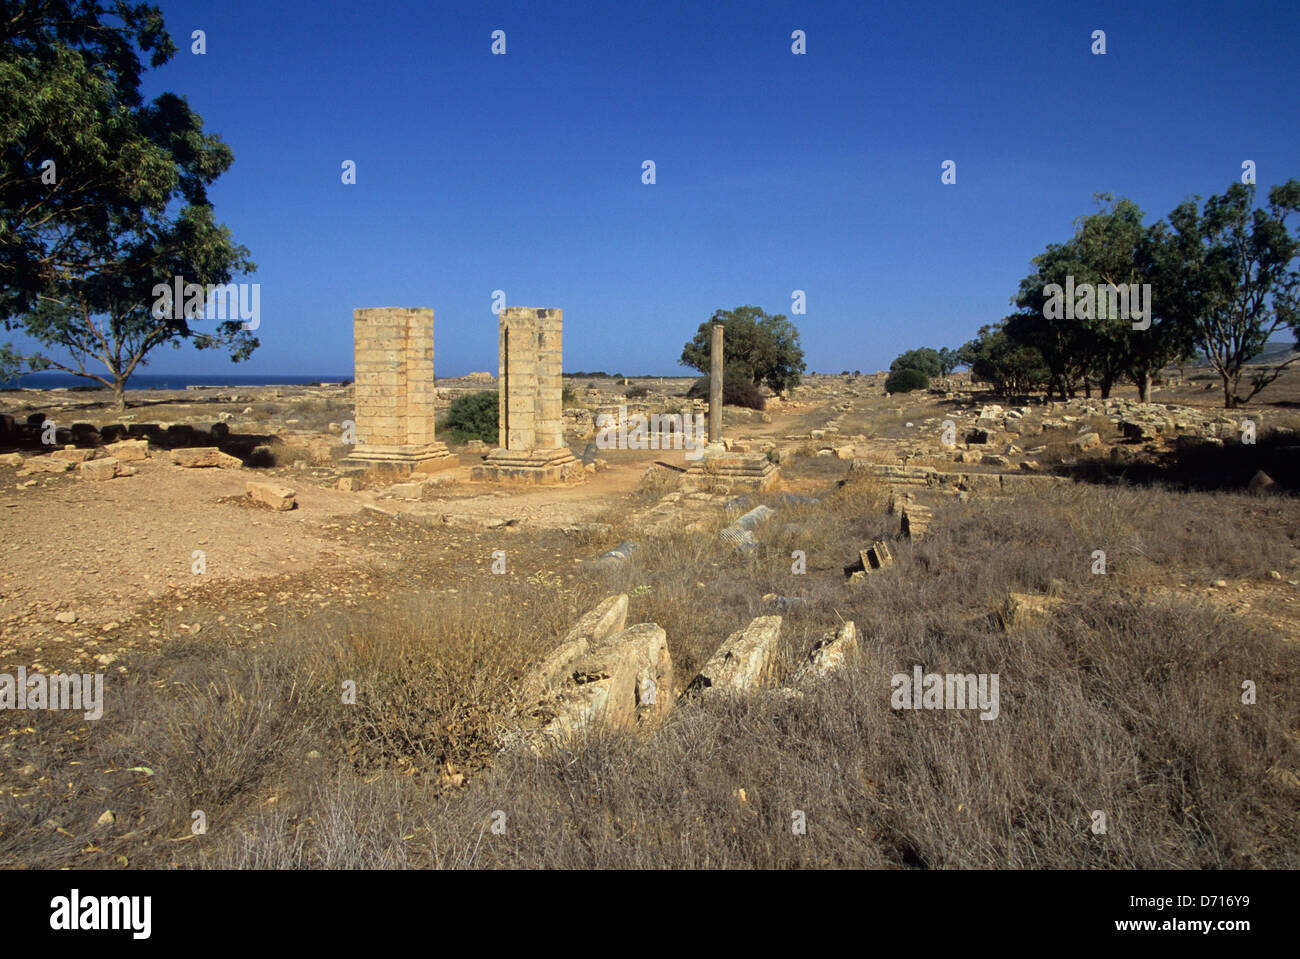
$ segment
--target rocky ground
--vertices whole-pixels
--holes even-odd
[[[558,617],[543,594],[581,594],[595,572],[618,568],[631,550],[692,531],[715,535],[753,505],[734,489],[679,489],[684,452],[592,449],[597,416],[693,410],[685,380],[592,380],[571,382],[575,396],[566,412],[570,447],[590,463],[580,484],[522,489],[472,482],[468,472],[486,450],[482,443],[453,446],[461,465],[428,477],[397,477],[344,465],[351,400],[348,386],[238,388],[130,394],[128,410],[114,411],[97,392],[9,390],[0,397],[0,671],[81,669],[150,681],[150,664],[174,651],[262,648],[281,633],[354,612],[372,615],[413,595],[453,603],[460,592],[479,596],[494,582],[493,559],[504,550],[521,587],[510,593],[511,615]],[[1255,405],[1226,415],[1204,382],[1160,389],[1146,405],[1124,390],[1111,399],[1016,403],[990,397],[958,376],[932,392],[888,396],[880,376],[812,376],[786,399],[771,397],[765,412],[727,408],[723,431],[733,451],[761,453],[781,465],[781,478],[762,500],[791,515],[853,474],[869,476],[889,493],[896,513],[907,503],[937,509],[956,502],[998,503],[1073,484],[1162,478],[1208,490],[1199,457],[1245,452],[1224,485],[1258,492],[1241,511],[1242,526],[1265,524],[1298,489],[1296,446],[1267,440],[1273,430],[1299,427],[1300,374],[1278,382]],[[1221,573],[1142,578],[1144,594],[1205,603],[1288,645],[1300,635],[1300,550],[1287,554],[1275,551],[1266,575]],[[10,713],[0,764],[22,784],[8,795],[27,810],[57,793],[59,760],[82,733],[27,727]],[[293,509],[272,509],[247,495],[250,481],[291,490]],[[856,554],[809,562],[835,583]],[[440,402],[493,383],[450,380],[439,383]],[[690,589],[713,590],[728,575],[714,560]],[[774,611],[783,599],[760,588],[747,602],[752,613]],[[692,657],[673,654],[694,675],[726,634]],[[548,620],[530,625],[543,640],[569,626]],[[1125,552],[1137,558],[1160,551],[1136,541]],[[51,760],[46,768],[16,757],[41,753]],[[799,526],[782,515],[778,527],[797,538]]]

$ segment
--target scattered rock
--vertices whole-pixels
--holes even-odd
[[[703,693],[709,690],[721,690],[737,693],[748,692],[758,688],[765,676],[779,643],[782,620],[781,616],[765,616],[754,619],[749,626],[732,634],[713,655],[689,685],[688,692]]]
[[[797,683],[823,679],[844,668],[850,657],[857,655],[859,649],[855,623],[849,620],[836,630],[832,630],[822,636],[814,645],[807,659],[795,673],[794,680]]]
[[[276,511],[288,511],[297,507],[295,491],[289,488],[269,483],[250,481],[246,483],[246,493],[253,502]]]
[[[243,463],[236,457],[223,453],[215,447],[178,448],[171,452],[172,463],[185,468],[209,468],[242,469]]]

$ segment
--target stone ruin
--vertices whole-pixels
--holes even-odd
[[[354,310],[355,398],[357,445],[345,462],[360,465],[379,465],[423,472],[432,472],[458,465],[458,461],[435,436],[433,312],[432,308],[373,308]]]
[[[688,468],[681,481],[682,489],[737,490],[766,491],[777,481],[778,467],[763,453],[753,453],[736,450],[728,451],[722,439],[722,423],[724,364],[724,326],[716,323],[711,328],[710,357],[709,444],[703,456]]]
[[[489,453],[483,464],[471,468],[472,479],[527,484],[583,480],[583,467],[565,444],[562,393],[562,313],[559,309],[508,307],[501,310],[499,328],[499,446]]]
[[[666,719],[679,701],[725,696],[753,695],[768,691],[787,698],[803,696],[803,688],[828,679],[843,670],[860,651],[855,625],[851,620],[821,636],[789,677],[791,685],[773,689],[769,680],[781,643],[782,616],[760,616],[730,635],[686,686],[678,685],[664,630],[653,622],[627,626],[628,595],[609,596],[579,620],[556,647],[539,662],[525,679],[521,697],[526,706],[504,738],[505,749],[523,747],[537,754],[571,741],[587,727],[633,730],[654,726]]]

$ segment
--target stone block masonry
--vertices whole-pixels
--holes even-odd
[[[354,387],[357,446],[346,462],[354,464],[385,465],[408,470],[433,471],[457,465],[458,461],[435,436],[434,311],[430,308],[389,308],[355,309],[354,314]]]
[[[498,448],[489,453],[482,465],[474,467],[470,474],[475,479],[515,483],[560,482],[585,478],[580,464],[565,444],[562,393],[562,310],[545,308],[505,307],[499,317],[499,401]]]

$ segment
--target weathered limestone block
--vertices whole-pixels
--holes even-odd
[[[26,460],[18,471],[18,476],[25,476],[38,473],[61,473],[72,469],[74,464],[66,459],[53,458],[49,456],[38,456]]]
[[[120,462],[132,462],[145,459],[150,456],[148,440],[143,439],[136,440],[123,440],[106,445],[107,454]]]
[[[875,541],[866,550],[860,551],[859,555],[863,570],[870,571],[887,568],[893,565],[894,560],[886,544],[882,541]]]
[[[757,689],[765,678],[771,662],[779,644],[782,616],[763,616],[753,620],[748,627],[733,633],[712,656],[690,684],[689,692],[702,693],[711,689],[739,693],[749,692]]]
[[[241,469],[244,464],[236,457],[223,453],[215,447],[178,448],[171,452],[172,463],[185,468],[210,468]]]
[[[628,598],[626,594],[619,594],[607,598],[587,613],[571,628],[557,648],[546,656],[524,683],[523,696],[527,701],[544,696],[572,677],[574,663],[589,652],[591,646],[624,629],[627,615]]]
[[[289,488],[269,483],[250,481],[246,483],[246,493],[252,501],[276,511],[286,511],[294,509],[297,505],[295,491]]]
[[[134,469],[120,466],[116,459],[110,457],[101,459],[83,461],[78,468],[78,473],[81,478],[95,480],[109,480],[121,475],[130,475],[126,470],[134,473]]]
[[[673,668],[664,630],[652,622],[631,626],[591,645],[587,652],[573,662],[574,678],[561,689],[555,716],[543,731],[543,736],[552,741],[563,741],[584,726],[599,725],[609,728],[629,729],[656,722],[664,717],[672,704]]]
[[[82,449],[70,447],[53,451],[49,456],[59,459],[63,459],[76,464],[83,463],[94,458],[95,454],[95,450],[91,449]]]
[[[1005,631],[1041,625],[1049,621],[1052,616],[1065,602],[1063,598],[1053,596],[1012,592],[998,612],[998,616]]]
[[[932,513],[930,509],[916,504],[908,504],[903,508],[901,516],[901,527],[902,535],[915,541],[923,540],[927,533],[932,520]]]
[[[854,621],[848,621],[835,630],[829,631],[815,643],[807,659],[796,672],[794,679],[796,683],[824,679],[841,670],[846,666],[851,657],[856,656],[859,650],[858,639]]]

